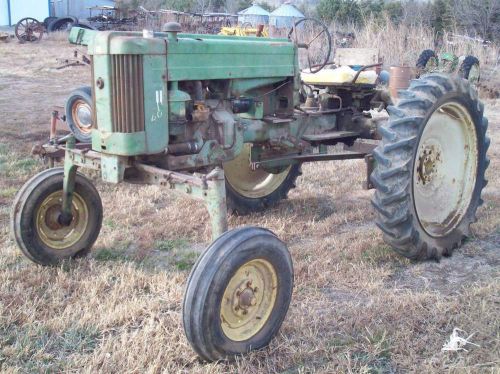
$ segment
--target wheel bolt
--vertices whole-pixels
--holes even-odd
[[[243,310],[242,314],[245,315],[249,312],[245,311],[247,310]]]

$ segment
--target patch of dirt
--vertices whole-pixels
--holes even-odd
[[[475,284],[497,278],[500,274],[500,257],[498,251],[500,247],[500,235],[492,235],[481,240],[476,240],[472,243],[468,243],[458,250],[457,249],[451,257],[441,259],[439,262],[428,262],[412,264],[412,266],[403,268],[391,276],[386,282],[386,286],[392,288],[400,290],[427,291],[437,292],[446,295],[459,294],[463,287],[468,287]]]

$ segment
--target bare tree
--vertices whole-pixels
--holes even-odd
[[[411,0],[401,1],[403,6],[402,22],[407,25],[416,25],[425,24],[430,25],[432,18],[432,11],[430,3],[421,1]]]
[[[195,1],[196,11],[197,11],[202,14],[204,14],[209,10],[211,9],[212,4],[211,0],[197,0]]]
[[[454,6],[455,18],[458,24],[465,28],[469,32],[473,32],[479,35],[484,39],[490,38],[495,39],[500,36],[500,0],[454,0]]]

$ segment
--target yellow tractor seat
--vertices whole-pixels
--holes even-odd
[[[326,68],[314,74],[310,73],[306,70],[301,73],[301,78],[304,83],[312,85],[327,86],[343,84],[348,83],[352,83],[357,73],[358,72],[348,66],[343,66],[332,69]],[[371,70],[361,72],[356,80],[355,84],[375,84],[378,76],[376,72]]]

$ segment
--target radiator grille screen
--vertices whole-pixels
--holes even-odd
[[[112,77],[112,128],[113,132],[124,133],[130,133],[144,131],[145,120],[144,109],[143,63],[142,55],[112,55],[112,67],[111,71]]]

